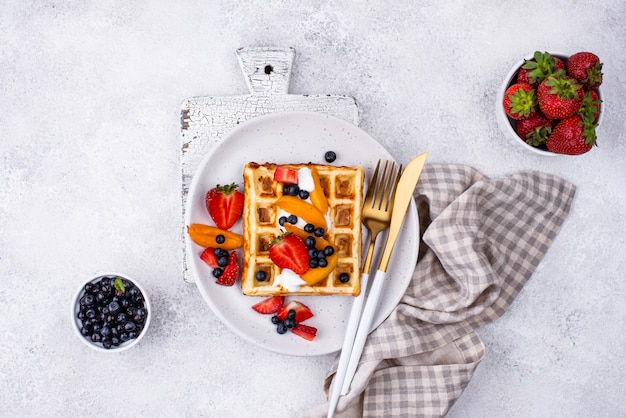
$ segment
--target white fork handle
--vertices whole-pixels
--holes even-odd
[[[377,270],[373,279],[371,288],[364,308],[350,355],[350,359],[347,368],[341,392],[341,395],[345,395],[349,390],[351,384],[362,353],[368,335],[369,335],[371,326],[378,307],[378,304],[385,280],[386,272]]]
[[[351,352],[353,346],[365,300],[365,296],[367,289],[369,278],[369,274],[363,273],[360,279],[361,291],[360,295],[355,298],[352,306],[346,331],[337,370],[332,383],[329,408],[327,418],[332,418],[337,405],[346,374]]]

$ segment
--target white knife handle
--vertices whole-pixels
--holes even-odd
[[[369,274],[363,273],[360,278],[361,292],[354,300],[351,310],[342,348],[337,370],[331,387],[330,404],[327,418],[331,418],[336,408],[342,387],[344,382],[352,348],[358,327],[365,300],[365,296],[369,279]]]
[[[358,329],[351,352],[341,392],[341,395],[345,395],[348,392],[355,373],[368,335],[375,315],[377,310],[380,297],[385,280],[386,272],[377,270],[373,279],[372,284],[361,318]]]

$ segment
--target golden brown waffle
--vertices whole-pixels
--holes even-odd
[[[330,223],[324,238],[334,246],[339,256],[337,266],[328,277],[313,285],[302,285],[298,291],[290,291],[275,282],[281,271],[269,258],[268,245],[271,240],[283,232],[278,220],[280,211],[274,204],[283,194],[283,184],[273,180],[275,168],[279,166],[271,163],[259,164],[252,162],[244,167],[244,191],[245,201],[243,213],[243,228],[244,240],[243,255],[242,288],[244,294],[255,296],[294,295],[350,295],[355,296],[360,293],[361,237],[361,213],[363,194],[364,172],[361,167],[340,167],[316,164],[285,164],[281,166],[297,170],[303,167],[315,166],[319,174],[320,182],[329,203],[329,211],[326,218]],[[258,270],[265,271],[267,277],[265,281],[260,282],[256,280],[255,275]],[[345,284],[339,280],[340,273],[349,273],[350,278]]]

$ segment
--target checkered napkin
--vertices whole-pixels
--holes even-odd
[[[543,258],[568,214],[575,191],[574,185],[553,175],[532,171],[491,179],[468,166],[426,164],[414,194],[418,208],[422,241],[415,272],[406,293],[390,316],[369,336],[349,394],[339,399],[336,417],[443,417],[469,382],[475,369],[485,355],[484,346],[476,330],[502,316]],[[326,416],[328,404],[323,404],[307,412],[304,417]],[[324,390],[328,393],[336,368],[336,364],[324,382]]]

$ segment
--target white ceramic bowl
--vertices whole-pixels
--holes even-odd
[[[515,121],[507,115],[502,104],[506,90],[516,82],[517,75],[519,70],[526,60],[530,60],[534,58],[534,53],[530,53],[515,64],[513,66],[506,76],[497,93],[496,100],[496,119],[501,130],[507,137],[520,146],[527,150],[540,155],[549,156],[557,156],[565,154],[558,154],[529,145],[523,139],[519,137],[515,131],[514,126]],[[569,55],[561,52],[547,51],[552,55],[563,60],[566,64]],[[604,111],[604,103],[602,103],[599,118],[597,124],[596,133],[597,133],[603,119]],[[597,90],[600,100],[603,100],[601,85]]]
[[[98,351],[109,352],[120,352],[128,349],[136,345],[143,337],[146,333],[151,320],[152,312],[150,301],[147,293],[137,280],[131,278],[124,274],[114,273],[102,273],[91,277],[82,284],[76,293],[72,301],[71,311],[73,327],[77,335],[82,342],[89,347]],[[143,304],[146,311],[145,317],[143,321],[143,326],[137,336],[137,337],[124,342],[117,346],[112,346],[109,348],[105,348],[102,342],[93,342],[91,338],[87,336],[83,336],[81,332],[82,321],[78,316],[80,309],[80,303],[82,297],[86,295],[85,286],[89,283],[94,284],[98,283],[105,278],[118,278],[118,277],[131,283],[140,291],[143,298]]]

